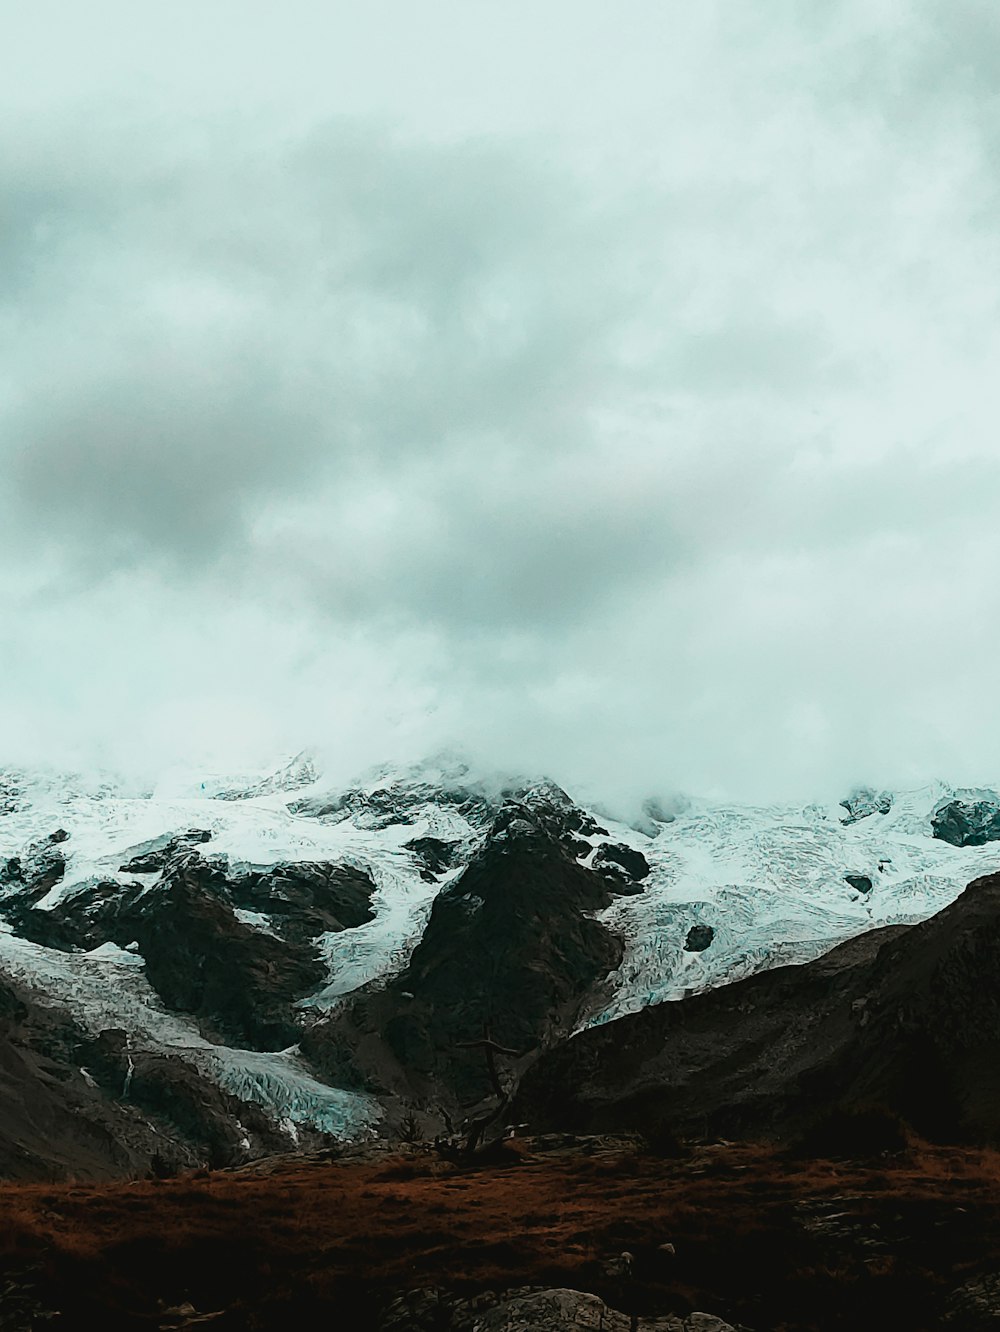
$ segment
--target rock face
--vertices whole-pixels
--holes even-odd
[[[702,952],[711,945],[715,935],[714,927],[704,924],[696,924],[689,929],[684,945],[685,952]]]
[[[613,882],[619,892],[635,892],[642,891],[638,884],[650,874],[650,867],[646,858],[641,852],[619,843],[604,843],[597,848],[592,861],[593,868],[607,877]]]
[[[931,821],[933,836],[955,846],[976,846],[1000,839],[1000,799],[982,799],[969,802],[954,800],[942,804],[934,811]]]
[[[63,878],[66,866],[65,858],[57,848],[68,839],[68,833],[62,829],[58,829],[46,837],[32,844],[22,855],[8,858],[0,868],[0,887],[13,888],[20,891],[34,901],[41,899]]]
[[[132,856],[119,867],[121,872],[134,874],[159,873],[176,857],[210,840],[212,835],[210,830],[192,829],[182,834],[158,839],[157,843],[151,846],[147,844],[143,850]]]
[[[734,1332],[733,1326],[705,1313],[640,1319],[635,1324],[629,1315],[610,1306],[594,1294],[563,1288],[528,1288],[511,1290],[498,1295],[490,1292],[462,1301],[439,1289],[416,1291],[393,1303],[379,1332],[630,1332],[714,1332]]]
[[[105,1031],[96,1038],[86,1033],[66,1015],[42,1005],[11,981],[2,981],[0,993],[0,1178],[20,1179],[75,1177],[97,1178],[171,1171],[205,1164],[226,1165],[281,1149],[286,1142],[258,1108],[226,1095],[180,1057],[131,1056],[126,1032]]]
[[[288,941],[304,944],[320,933],[338,932],[365,924],[375,917],[370,902],[376,887],[369,873],[355,867],[322,862],[282,863],[267,869],[229,877],[226,886],[227,899],[237,908],[266,915],[276,933]]]
[[[280,1049],[298,1039],[293,1003],[325,983],[326,970],[313,941],[317,935],[351,928],[371,920],[372,879],[359,869],[323,863],[288,864],[232,875],[224,859],[206,860],[194,849],[205,837],[197,831],[166,839],[163,847],[141,854],[141,864],[163,869],[155,885],[92,882],[65,896],[51,910],[38,910],[37,903],[54,871],[52,862],[34,853],[29,859],[34,871],[23,889],[0,902],[0,911],[23,938],[63,951],[90,950],[109,942],[125,949],[135,942],[146,963],[146,977],[168,1007],[198,1017],[206,1034],[231,1043],[266,1050]]]
[[[411,824],[419,820],[430,798],[443,808],[452,808],[475,825],[487,824],[495,806],[486,792],[458,780],[439,788],[391,782],[381,789],[371,790],[352,788],[333,797],[306,797],[288,805],[293,812],[330,822],[339,822],[351,818],[358,826],[372,829]]]
[[[321,985],[326,972],[317,955],[240,921],[226,899],[224,875],[200,859],[192,856],[184,865],[175,869],[149,901],[133,899],[128,910],[116,916],[113,942],[123,946],[135,939],[146,962],[146,976],[168,1007],[197,1016],[208,1031],[232,1043],[262,1049],[279,1049],[295,1041],[298,1032],[291,1008],[295,1000]]]
[[[435,900],[426,929],[406,969],[381,990],[359,993],[341,1012],[306,1035],[301,1048],[326,1071],[386,1087],[424,1103],[471,1103],[495,1093],[480,1042],[485,1032],[510,1054],[504,1057],[511,1068],[572,1029],[581,1016],[581,1007],[622,959],[621,941],[590,914],[610,904],[615,890],[605,877],[577,863],[576,843],[586,818],[569,803],[538,800],[530,804],[510,803],[502,808],[481,850]]]
[[[513,1114],[536,1129],[646,1130],[667,1115],[678,1131],[761,1132],[781,1139],[801,1131],[821,1107],[883,1105],[934,1140],[1000,1143],[1000,874],[976,880],[954,904],[921,925],[883,929],[856,938],[809,965],[777,969],[713,992],[656,1007],[585,1032],[542,1057],[523,1079]]]
[[[425,874],[435,879],[446,872],[453,864],[455,853],[459,845],[458,841],[449,841],[430,836],[412,839],[404,844],[405,849],[410,850],[423,864]]]
[[[889,791],[877,792],[872,788],[865,787],[856,789],[849,797],[839,803],[846,812],[840,822],[848,826],[874,814],[886,814],[893,806],[893,796]]]

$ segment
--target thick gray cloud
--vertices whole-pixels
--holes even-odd
[[[183,758],[233,764],[281,747],[320,744],[340,768],[448,744],[627,795],[676,787],[822,795],[851,780],[989,779],[1000,737],[988,705],[997,650],[998,352],[997,142],[990,65],[995,14],[981,3],[780,5],[744,14],[647,2],[493,6],[433,0],[417,11],[394,0],[371,6],[230,4],[159,7],[102,0],[50,42],[44,8],[6,7],[13,42],[0,135],[0,518],[3,528],[0,718],[12,753],[153,766]]]

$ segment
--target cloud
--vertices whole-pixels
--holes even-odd
[[[153,766],[197,753],[229,756],[317,742],[349,763],[450,743],[597,787],[815,793],[858,779],[986,778],[1000,735],[983,713],[996,659],[993,517],[998,500],[996,159],[983,32],[994,20],[972,0],[955,8],[947,42],[931,5],[780,6],[724,24],[712,7],[686,16],[638,3],[629,23],[587,3],[536,16],[529,46],[517,5],[491,27],[475,8],[432,4],[418,36],[420,98],[364,20],[338,45],[327,10],[302,2],[299,27],[250,12],[214,82],[192,81],[193,59],[163,36],[155,98],[109,67],[130,100],[94,94],[97,64],[50,90],[47,118],[22,113],[31,91],[15,81],[0,143],[0,468],[5,557],[0,574],[0,718],[13,749],[91,753]],[[269,93],[237,115],[233,80],[267,66]],[[491,41],[508,85],[453,62]],[[324,38],[339,78],[321,79],[303,49],[303,32]]]

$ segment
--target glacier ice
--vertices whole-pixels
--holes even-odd
[[[840,806],[777,804],[753,807],[694,799],[675,802],[633,825],[600,815],[604,831],[579,835],[593,850],[611,841],[641,852],[651,868],[640,893],[616,898],[598,917],[624,938],[625,955],[587,1021],[593,1023],[781,965],[809,961],[848,937],[883,925],[918,922],[949,904],[972,878],[1000,868],[1000,842],[960,849],[931,837],[931,811],[956,792],[942,782],[899,793],[866,817],[845,824]],[[212,830],[207,852],[225,855],[234,869],[308,860],[355,865],[372,875],[374,919],[358,927],[318,936],[318,948],[328,967],[325,983],[301,1003],[305,1011],[330,1007],[364,984],[381,981],[405,967],[441,887],[457,876],[485,835],[482,810],[505,789],[501,778],[478,778],[454,762],[375,771],[368,780],[381,816],[312,817],[306,810],[329,794],[305,760],[288,764],[278,778],[175,773],[152,791],[133,791],[101,774],[88,781],[18,773],[17,796],[0,807],[0,857],[13,856],[58,828],[67,828],[65,876],[44,901],[46,908],[93,880],[134,884],[138,876],[119,870],[132,851],[195,827]],[[313,1123],[343,1136],[371,1131],[375,1105],[317,1082],[293,1055],[259,1054],[211,1044],[180,1016],[166,1012],[144,977],[141,956],[108,944],[89,954],[62,954],[21,940],[0,925],[0,968],[66,1008],[91,1030],[123,1026],[136,1041],[196,1058],[228,1089],[257,1101],[289,1124]],[[458,843],[453,869],[431,879],[406,843],[425,836]],[[522,804],[553,798],[558,788],[542,781],[522,785]],[[699,953],[683,949],[690,929],[711,926],[712,942]],[[872,891],[859,894],[844,880],[845,872],[870,877]],[[239,918],[259,929],[271,928],[266,914],[243,911]],[[466,806],[454,799],[456,784],[479,795]],[[392,822],[394,792],[400,797],[399,822]]]

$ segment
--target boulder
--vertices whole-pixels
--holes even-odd
[[[693,1313],[683,1316],[643,1317],[634,1322],[629,1314],[611,1306],[592,1293],[563,1288],[521,1288],[507,1291],[499,1295],[489,1292],[460,1301],[448,1292],[437,1289],[414,1291],[394,1302],[382,1324],[381,1332],[474,1332],[627,1332],[634,1328],[638,1332],[735,1332],[731,1325],[706,1313]]]
[[[644,1317],[635,1321],[591,1292],[557,1288],[525,1287],[497,1294],[489,1291],[460,1301],[448,1292],[436,1288],[412,1292],[393,1302],[382,1324],[381,1332],[475,1332],[631,1332],[686,1332],[735,1332],[731,1325],[707,1313],[689,1313],[683,1316]]]

